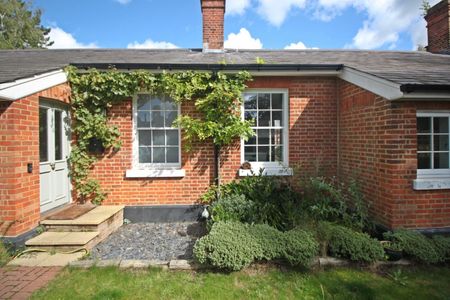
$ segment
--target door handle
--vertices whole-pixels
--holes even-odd
[[[50,166],[53,171],[55,169],[55,165],[57,165],[53,162],[49,164],[51,165]]]

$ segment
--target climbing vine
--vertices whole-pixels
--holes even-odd
[[[253,134],[250,122],[241,120],[240,113],[241,95],[251,77],[249,73],[244,71],[232,75],[219,72],[215,73],[186,71],[173,73],[165,72],[154,74],[148,71],[121,72],[114,69],[103,71],[91,69],[86,72],[81,72],[76,68],[70,65],[66,70],[72,91],[72,130],[75,140],[70,157],[71,175],[77,195],[77,199],[82,202],[91,201],[98,204],[105,199],[106,193],[101,187],[98,181],[90,176],[93,167],[99,156],[94,154],[89,151],[93,141],[101,145],[105,152],[110,151],[117,151],[121,148],[120,133],[117,127],[108,123],[107,112],[109,108],[140,91],[144,91],[156,95],[166,94],[179,103],[192,101],[199,113],[199,117],[181,114],[174,124],[183,129],[183,139],[185,150],[192,151],[192,142],[211,140],[218,150],[240,137],[247,139]],[[217,169],[220,164],[216,163]]]

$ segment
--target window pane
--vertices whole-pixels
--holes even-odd
[[[141,111],[139,112],[138,113],[138,117],[137,124],[138,128],[146,128],[150,127],[150,112],[145,112]]]
[[[449,149],[449,136],[447,135],[434,135],[434,151],[448,151]]]
[[[448,133],[448,118],[446,117],[435,117],[433,123],[434,121],[434,133]]]
[[[268,129],[260,129],[262,130],[258,130],[258,144],[261,145],[269,145],[269,134],[270,130]]]
[[[258,109],[270,109],[270,94],[258,94]]]
[[[168,97],[167,96],[164,100],[163,104],[163,108],[166,110],[177,110],[177,103],[172,99]]]
[[[150,95],[141,94],[139,95],[138,96],[138,110],[150,110]]]
[[[272,126],[277,126],[275,127],[283,126],[283,120],[282,115],[283,115],[282,111],[273,111],[272,114]]]
[[[162,102],[160,98],[161,97],[153,97],[151,100],[151,110],[163,110]]]
[[[165,127],[172,127],[173,125],[174,120],[177,118],[177,111],[165,111]]]
[[[272,129],[271,136],[271,144],[276,145],[278,145],[283,144],[283,140],[282,129]]]
[[[258,113],[258,126],[269,126],[270,124],[270,111],[263,111]]]
[[[256,140],[257,138],[256,133],[256,129],[253,129],[253,130],[255,134],[246,141],[245,144],[248,145],[246,144],[252,145],[256,144]]]
[[[149,147],[139,147],[139,163],[151,163],[151,148]]]
[[[429,117],[418,117],[417,120],[417,132],[420,133],[430,133],[431,131],[431,118]]]
[[[166,130],[166,144],[169,145],[173,145],[177,146],[178,144],[178,130]]]
[[[244,159],[246,161],[252,162],[256,161],[256,147],[250,146],[252,147],[245,147],[244,152],[245,152]]]
[[[271,161],[278,162],[282,162],[283,160],[283,147],[281,146],[272,146],[271,157]]]
[[[178,163],[179,161],[179,148],[177,147],[168,147],[167,150],[167,163]]]
[[[164,163],[165,161],[165,148],[163,147],[154,147],[153,150],[153,163]]]
[[[139,142],[139,146],[150,146],[151,144],[151,131],[149,130],[139,130],[138,134],[139,134],[138,140]]]
[[[40,162],[44,162],[48,161],[48,130],[47,113],[47,109],[43,108],[39,108],[39,144]]]
[[[448,169],[449,167],[449,153],[447,152],[445,153],[435,153],[434,156],[434,169]]]
[[[257,112],[255,111],[245,111],[244,116],[246,121],[253,121],[253,126],[256,126],[256,122]]]
[[[431,154],[429,153],[418,153],[418,169],[431,169]]]
[[[421,135],[419,136],[418,137],[418,151],[431,151],[431,135]]]
[[[160,145],[164,146],[165,144],[165,135],[164,130],[154,130],[152,131],[153,137],[153,145]]]
[[[151,114],[151,121],[152,127],[164,127],[164,115],[163,111],[152,111]]]
[[[270,161],[269,152],[269,148],[271,147],[265,146],[262,146],[258,147],[258,161],[262,162],[266,162]]]
[[[283,96],[282,98],[283,94],[272,94],[272,109],[280,109],[284,108],[282,106],[283,100],[282,102]]]
[[[55,110],[54,114],[55,122],[55,160],[62,160],[63,153],[62,136],[62,115],[61,111]]]
[[[256,103],[256,94],[244,94],[244,108],[247,109],[255,109],[257,108]]]

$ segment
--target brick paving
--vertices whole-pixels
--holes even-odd
[[[33,292],[43,287],[55,277],[62,269],[62,267],[32,267],[14,266],[12,267],[8,267],[0,268],[0,299],[28,299]]]

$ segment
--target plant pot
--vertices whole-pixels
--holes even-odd
[[[397,261],[403,258],[403,251],[398,249],[393,249],[389,246],[391,246],[391,242],[389,241],[383,241],[379,242],[381,243],[387,256],[388,256],[388,261]]]

